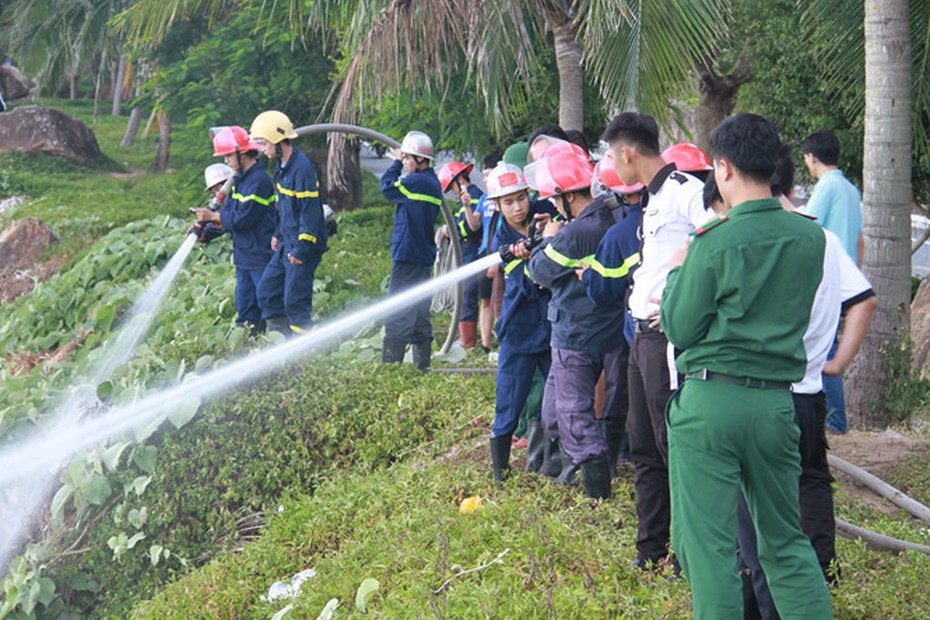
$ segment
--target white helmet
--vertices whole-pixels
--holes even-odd
[[[401,145],[400,152],[425,158],[432,161],[434,159],[433,154],[433,144],[431,138],[425,133],[418,131],[411,131],[406,134]]]
[[[211,187],[215,186],[216,184],[225,182],[233,174],[233,170],[227,165],[223,163],[215,163],[206,167],[204,171],[205,190],[209,191]]]
[[[502,161],[488,174],[487,187],[487,197],[492,199],[502,197],[519,191],[528,189],[526,178],[521,168],[517,166]]]

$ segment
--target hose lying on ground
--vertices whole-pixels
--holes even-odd
[[[838,518],[835,518],[837,533],[846,538],[853,540],[859,539],[866,544],[878,550],[899,553],[911,549],[915,549],[925,554],[930,555],[930,546],[918,544],[879,534],[851,524]]]
[[[873,491],[889,500],[912,515],[930,523],[930,508],[908,496],[899,490],[863,469],[841,458],[830,454],[827,459],[830,466],[844,473]]]

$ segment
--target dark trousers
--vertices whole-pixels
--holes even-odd
[[[801,473],[799,481],[800,524],[802,530],[811,542],[824,575],[830,581],[831,564],[835,559],[835,527],[832,484],[833,478],[830,472],[827,457],[827,441],[824,429],[826,410],[824,392],[816,394],[792,394],[797,422],[800,429],[799,449],[801,460]],[[743,580],[744,618],[763,618],[767,620],[779,618],[758,558],[756,535],[745,500],[741,493],[738,514],[739,567]]]
[[[537,353],[521,353],[519,346],[505,341],[500,347],[497,376],[495,417],[492,431],[492,435],[496,437],[515,433],[521,413],[525,406],[533,384],[535,374],[538,369],[545,382],[550,370],[551,359],[549,350]]]
[[[291,264],[286,255],[283,247],[280,245],[265,269],[258,287],[258,298],[262,311],[262,318],[286,317],[293,331],[304,331],[312,328],[312,301],[315,272],[321,261],[321,254],[298,265]]]
[[[253,269],[247,269],[236,267],[235,272],[236,276],[235,303],[238,317],[236,322],[243,323],[257,324],[262,320],[262,315],[257,292],[265,268]]]
[[[460,317],[460,321],[467,322],[476,322],[478,319],[478,296],[479,278],[487,279],[485,273],[479,273],[463,281],[463,302]],[[462,253],[463,265],[473,262],[479,258],[478,248],[480,247],[480,238],[477,242],[462,241],[461,249]]]
[[[544,392],[542,411],[542,422],[547,435],[554,439],[560,439],[562,447],[575,464],[580,464],[592,458],[606,454],[607,448],[606,440],[596,417],[594,406],[595,385],[602,371],[606,369],[617,369],[626,354],[627,348],[625,340],[620,347],[606,353],[594,353],[552,348],[552,363]],[[604,419],[614,419],[627,414],[623,396],[625,383],[607,380],[605,384],[605,403],[602,415]]]
[[[670,524],[670,509],[668,462],[668,445],[665,412],[666,405],[671,394],[670,381],[671,377],[667,354],[668,341],[661,332],[635,333],[630,355],[628,369],[629,410],[628,419],[631,458],[635,467],[636,506],[638,525],[636,546],[639,556],[654,561],[667,556]]]
[[[408,343],[430,342],[433,338],[430,317],[431,298],[426,297],[396,312],[385,319],[385,342]],[[431,268],[411,263],[399,261],[392,263],[389,287],[389,294],[393,295],[415,286],[429,279],[431,274]]]

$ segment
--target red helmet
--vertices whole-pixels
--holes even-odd
[[[575,144],[555,137],[544,135],[539,135],[530,146],[527,158],[528,163],[532,163],[552,154],[570,152],[579,154],[587,158],[588,154],[579,146]]]
[[[543,156],[527,166],[525,170],[526,179],[529,186],[539,192],[540,198],[547,198],[559,194],[567,193],[584,189],[591,187],[593,167],[583,149],[572,144],[573,149],[564,147],[548,147]]]
[[[250,151],[259,149],[258,145],[251,142],[248,134],[245,129],[239,126],[225,126],[216,131],[213,137],[214,156],[223,156],[232,154],[238,152]]]
[[[707,155],[698,146],[688,143],[680,143],[672,146],[665,150],[662,154],[663,159],[668,163],[675,163],[678,170],[689,172],[696,172],[709,171],[713,169],[711,162]]]
[[[438,172],[438,176],[443,192],[448,192],[454,180],[461,174],[470,174],[473,169],[473,165],[469,164],[465,164],[456,161],[452,161],[442,166]]]
[[[642,192],[645,186],[641,183],[630,185],[625,184],[616,171],[613,164],[613,157],[609,149],[602,159],[598,161],[594,168],[592,184],[592,194],[596,196],[603,192],[603,188],[609,189],[619,194],[624,195],[632,194]]]

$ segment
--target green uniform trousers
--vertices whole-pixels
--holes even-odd
[[[674,551],[691,586],[694,614],[697,619],[739,620],[743,617],[741,583],[736,567],[737,500],[740,489],[744,492],[758,536],[758,552],[779,614],[785,619],[832,617],[830,596],[813,548],[799,526],[798,480],[800,473],[798,446],[799,433],[790,392],[786,389],[759,389],[717,381],[686,380],[682,388],[670,399],[667,414],[669,447],[669,471]]]

